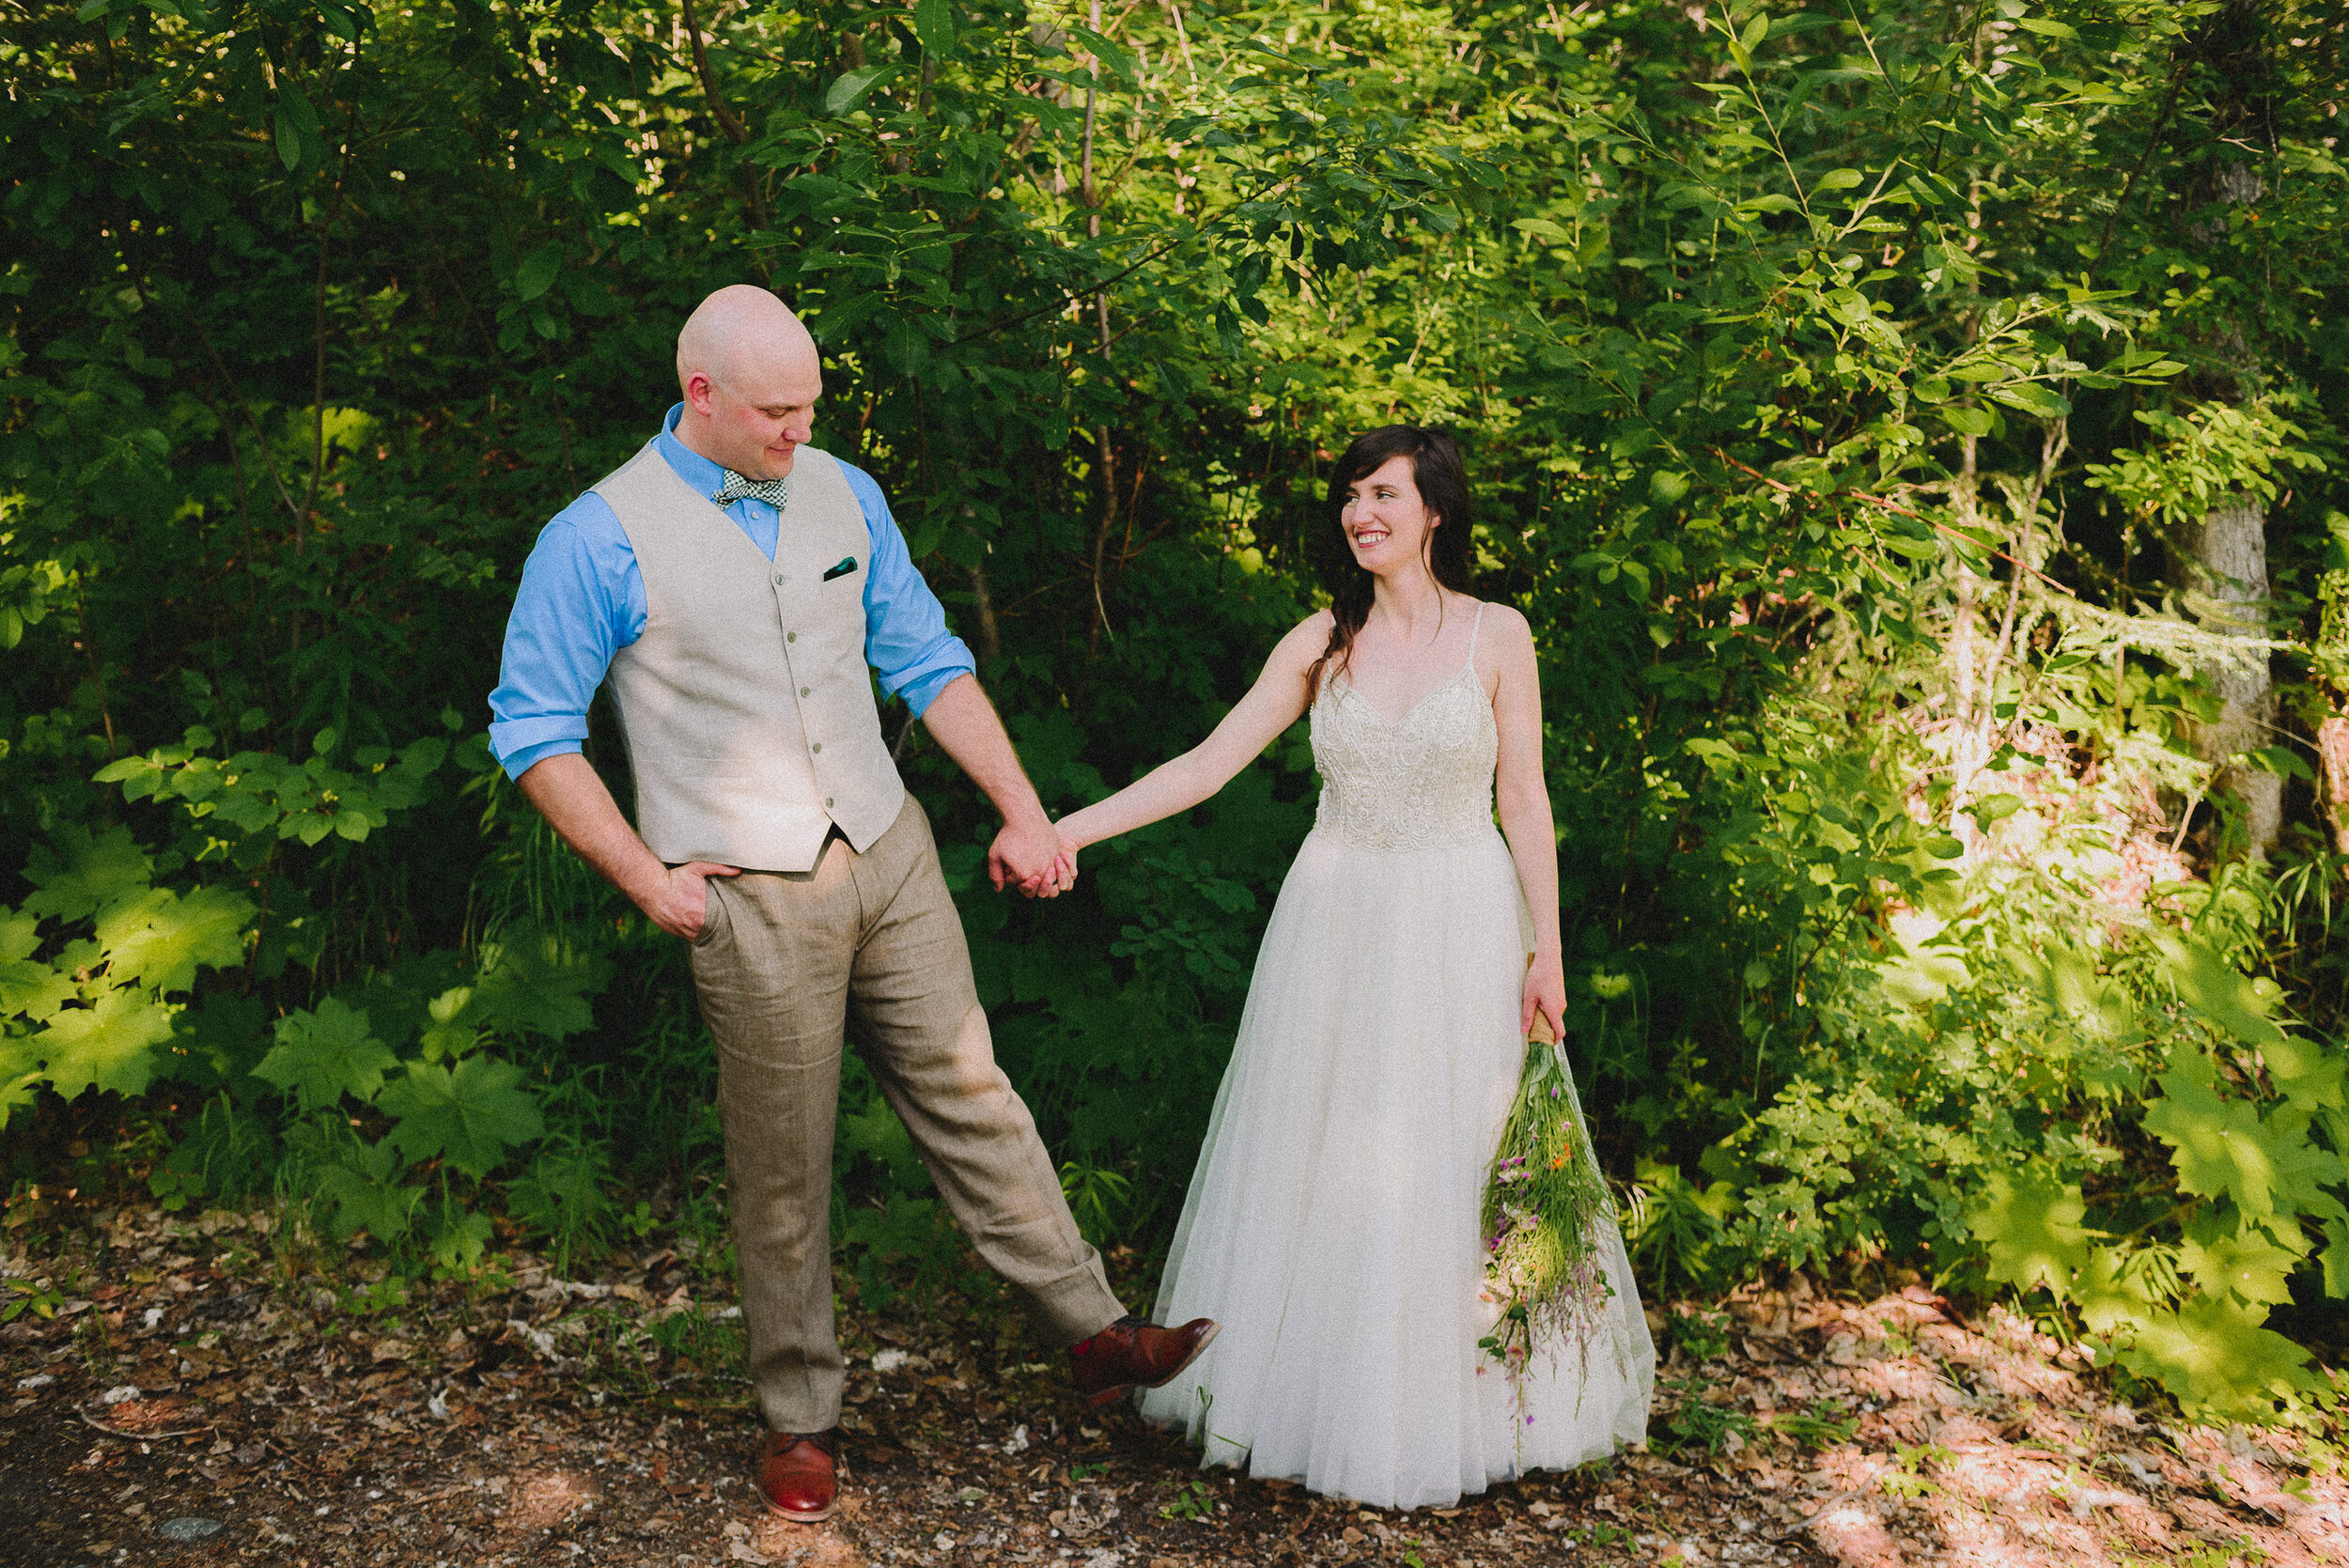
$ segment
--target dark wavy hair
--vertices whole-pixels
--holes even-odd
[[[1323,582],[1331,598],[1332,627],[1327,646],[1308,673],[1308,702],[1315,698],[1325,674],[1332,677],[1344,671],[1374,599],[1376,576],[1354,562],[1341,520],[1349,487],[1397,456],[1410,458],[1415,485],[1428,512],[1439,522],[1425,535],[1423,558],[1431,575],[1441,587],[1466,595],[1471,583],[1473,506],[1461,457],[1452,437],[1439,430],[1409,426],[1389,426],[1361,435],[1344,451],[1331,471],[1326,497],[1327,523],[1313,536]]]

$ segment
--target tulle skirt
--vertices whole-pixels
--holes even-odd
[[[1482,1192],[1524,1058],[1517,1022],[1528,942],[1516,871],[1501,837],[1490,830],[1465,844],[1431,850],[1373,850],[1310,833],[1283,885],[1259,955],[1240,1030],[1191,1183],[1154,1313],[1159,1323],[1216,1317],[1221,1335],[1182,1377],[1140,1398],[1146,1418],[1185,1428],[1206,1459],[1379,1507],[1444,1505],[1531,1468],[1573,1467],[1644,1437],[1655,1357],[1620,1236],[1610,1227],[1601,1245],[1612,1295],[1598,1332],[1509,1376],[1478,1344],[1498,1320],[1486,1293],[1479,1216]]]

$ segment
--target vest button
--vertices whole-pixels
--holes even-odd
[[[812,743],[811,750],[811,753],[820,753],[823,748],[821,742]]]
[[[831,809],[834,803],[833,799],[828,797],[825,800],[825,805],[827,809]]]
[[[786,643],[796,643],[796,631],[786,632]]]
[[[786,584],[787,580],[785,574],[778,572],[773,575],[772,580],[773,583],[778,586]]]
[[[800,690],[800,694],[803,697],[807,696],[811,694],[811,688],[803,686]]]

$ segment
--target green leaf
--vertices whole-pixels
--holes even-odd
[[[29,913],[16,913],[0,907],[0,963],[11,963],[28,959],[39,946],[38,921]]]
[[[591,1027],[594,1015],[586,998],[599,991],[609,979],[609,965],[547,932],[519,924],[482,947],[484,970],[474,989],[469,1016],[483,1026],[511,1034],[529,1033],[560,1039]]]
[[[2043,1285],[2060,1297],[2068,1294],[2075,1272],[2088,1265],[2091,1232],[2081,1225],[2086,1204],[2078,1188],[2059,1182],[2039,1172],[2026,1171],[2017,1176],[2000,1172],[1991,1175],[1984,1203],[1967,1217],[1970,1233],[1988,1247],[1988,1273],[1993,1280],[2027,1290]]]
[[[316,109],[304,92],[288,78],[281,75],[278,85],[279,104],[292,118],[297,128],[304,136],[315,139],[320,134],[320,121]]]
[[[36,961],[30,956],[39,947],[38,921],[32,914],[0,911],[6,918],[0,920],[0,1013],[23,1017],[35,1024],[45,1022],[79,995],[80,984],[70,970],[61,970],[48,963]]]
[[[2278,1086],[2293,1104],[2299,1107],[2341,1106],[2344,1071],[2349,1071],[2349,1055],[2299,1036],[2283,1035],[2260,1047],[2262,1056]]]
[[[443,991],[428,1003],[428,1025],[424,1029],[419,1043],[425,1061],[433,1062],[459,1057],[480,1045],[480,1029],[471,1026],[477,1015],[472,1004],[474,992],[472,986],[458,986]]]
[[[2015,19],[2015,25],[2028,31],[2044,36],[2059,39],[2075,39],[2078,36],[2076,29],[2066,23],[2047,18],[2025,16]]]
[[[2316,1383],[2304,1369],[2310,1354],[2281,1335],[2261,1327],[2265,1310],[2246,1310],[2221,1298],[2197,1296],[2174,1312],[2154,1310],[2138,1322],[2131,1343],[2117,1358],[2134,1374],[2158,1382],[2192,1415],[2201,1419],[2261,1420],[2271,1418],[2278,1393],[2311,1389]]]
[[[2058,940],[2050,940],[2044,957],[2018,951],[2008,955],[2010,963],[2034,985],[2042,1000],[2060,1018],[2089,1027],[2088,1032],[2108,1039],[2120,1037],[2138,1024],[2137,1011],[2122,986],[2098,973],[2095,958]]]
[[[147,889],[151,877],[152,862],[133,841],[128,828],[117,827],[94,839],[80,827],[68,827],[56,836],[62,856],[43,845],[33,847],[24,877],[39,890],[22,905],[25,912],[70,923],[89,917],[101,906],[126,894]]]
[[[539,247],[522,261],[516,272],[515,284],[518,298],[524,302],[533,301],[547,293],[560,273],[564,248],[557,242]],[[328,748],[319,747],[321,753]]]
[[[2083,1323],[2094,1333],[2110,1334],[2122,1329],[2162,1308],[2146,1288],[2144,1268],[2131,1266],[2151,1261],[2145,1251],[2128,1252],[2115,1247],[2092,1248],[2086,1265],[2080,1269],[2072,1285],[2070,1297]]]
[[[861,1112],[844,1110],[837,1122],[837,1135],[842,1150],[870,1158],[888,1169],[895,1190],[911,1193],[926,1190],[932,1184],[913,1146],[910,1133],[884,1097],[877,1094]]]
[[[32,1038],[32,1048],[44,1059],[48,1079],[58,1094],[70,1101],[90,1086],[134,1095],[148,1087],[160,1064],[151,1048],[171,1039],[175,1011],[138,988],[125,987],[102,994],[94,1006],[60,1011],[46,1029]]]
[[[1993,825],[2020,810],[2025,803],[2021,797],[2009,793],[1999,793],[1982,799],[1963,808],[1967,814],[1974,819],[1979,829],[1986,832]]]
[[[243,962],[248,927],[257,908],[248,899],[226,887],[200,887],[185,896],[162,888],[110,908],[97,923],[96,939],[107,951],[110,976],[117,981],[129,979],[162,992],[183,991],[192,987],[198,965],[223,969]]]
[[[2072,410],[2068,400],[2037,383],[2018,382],[1988,388],[1988,396],[1997,401],[2040,418],[2050,419],[2068,415]]]
[[[957,30],[951,0],[917,0],[913,13],[913,26],[917,39],[926,54],[943,57],[954,49]]]
[[[1814,193],[1827,193],[1858,187],[1864,181],[1860,171],[1846,167],[1832,170],[1820,177],[1813,187]]]
[[[874,64],[845,72],[835,79],[826,92],[823,106],[827,115],[837,116],[847,114],[878,83],[895,70],[894,64]]]
[[[397,1184],[403,1163],[388,1140],[372,1144],[350,1141],[335,1159],[314,1170],[312,1178],[317,1194],[334,1208],[327,1228],[334,1239],[345,1242],[363,1229],[381,1244],[396,1241],[407,1232],[426,1194],[424,1187]]]
[[[495,1234],[491,1218],[480,1213],[463,1211],[444,1198],[437,1224],[432,1228],[430,1249],[438,1277],[467,1274],[478,1266]]]
[[[2264,1051],[2285,1039],[2282,1030],[2266,1017],[2266,1004],[2249,980],[2203,943],[2173,933],[2156,930],[2155,940],[2167,960],[2166,971],[2181,999],[2239,1039]]]
[[[1738,43],[1749,52],[1758,47],[1769,36],[1770,19],[1766,11],[1758,11],[1751,18],[1738,37]]]
[[[285,107],[280,106],[273,113],[273,140],[283,167],[289,174],[299,170],[303,161],[303,138],[297,122]]]
[[[302,1113],[335,1106],[346,1093],[364,1102],[376,1097],[386,1072],[399,1065],[396,1054],[371,1034],[368,1015],[330,997],[312,1012],[292,1014],[276,1023],[276,1044],[253,1069],[255,1075],[295,1095]]]
[[[2278,1305],[2292,1299],[2288,1281],[2301,1256],[2279,1244],[2264,1230],[2247,1222],[2233,1234],[2204,1244],[2189,1238],[2180,1248],[2181,1265],[2205,1292],[2217,1295],[2232,1291],[2244,1305]]]
[[[2165,1096],[2146,1108],[2144,1128],[2170,1145],[2181,1189],[2201,1197],[2229,1196],[2244,1213],[2257,1219],[2339,1209],[2340,1203],[2324,1189],[2340,1184],[2347,1173],[2339,1157],[2318,1147],[2308,1138],[2309,1113],[2286,1106],[2263,1119],[2253,1105],[2218,1096],[2215,1064],[2198,1052],[2158,1077]]]
[[[377,1105],[398,1121],[388,1137],[413,1161],[443,1157],[453,1167],[476,1178],[484,1177],[502,1161],[508,1148],[538,1137],[544,1126],[534,1097],[518,1086],[522,1071],[509,1062],[485,1056],[470,1056],[458,1063],[454,1069],[420,1062],[409,1063],[407,1076],[384,1087]]]
[[[1989,435],[1994,427],[1994,418],[1987,411],[1961,405],[1945,404],[1933,411],[1942,421],[1960,435],[1981,437]]]
[[[2349,1219],[2331,1217],[2324,1221],[2321,1229],[2326,1245],[2320,1256],[2325,1289],[2327,1296],[2336,1300],[2349,1297]]]
[[[27,960],[0,964],[0,1008],[36,1023],[47,1022],[80,994],[81,986],[71,972]]]
[[[1137,63],[1132,55],[1100,33],[1083,27],[1070,26],[1066,30],[1072,40],[1082,45],[1093,54],[1122,81],[1130,85],[1137,75]]]

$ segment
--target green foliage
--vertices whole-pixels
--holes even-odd
[[[397,1119],[387,1140],[416,1162],[443,1159],[453,1168],[479,1180],[503,1162],[507,1149],[537,1138],[544,1126],[534,1097],[518,1087],[521,1070],[511,1063],[475,1055],[459,1062],[454,1069],[424,1062],[409,1063],[406,1076],[389,1084],[376,1100],[379,1108]]]
[[[1853,1441],[1859,1425],[1858,1417],[1846,1415],[1823,1415],[1814,1410],[1780,1410],[1769,1419],[1769,1431],[1787,1436],[1803,1448],[1822,1452]]]
[[[424,1187],[399,1184],[403,1163],[393,1145],[320,1137],[310,1147],[318,1161],[309,1169],[310,1189],[331,1209],[327,1232],[337,1240],[346,1240],[363,1230],[381,1242],[395,1243],[405,1235],[427,1195]]]
[[[1735,1452],[1752,1439],[1759,1428],[1753,1414],[1733,1405],[1713,1404],[1700,1397],[1696,1382],[1684,1378],[1670,1386],[1676,1398],[1673,1407],[1663,1417],[1663,1432],[1654,1440],[1657,1448],[1671,1457],[1714,1458],[1725,1452]]]
[[[613,1174],[608,1146],[557,1135],[543,1142],[526,1169],[507,1187],[508,1208],[514,1217],[547,1237],[547,1252],[557,1267],[568,1271],[575,1258],[595,1255],[610,1244],[616,1226],[641,1238],[652,1229],[649,1203],[640,1200],[634,1217],[620,1217],[609,1191]]]
[[[277,1045],[251,1070],[292,1095],[299,1114],[336,1106],[347,1094],[362,1102],[371,1102],[383,1085],[385,1073],[398,1066],[398,1057],[370,1033],[367,1015],[329,997],[314,1012],[296,1014],[277,1021]]]
[[[193,987],[199,969],[237,965],[245,955],[252,903],[229,888],[197,887],[185,893],[151,885],[156,862],[118,827],[96,836],[76,829],[63,833],[57,846],[36,846],[25,874],[35,889],[19,912],[0,909],[0,1111],[11,1112],[44,1086],[69,1101],[92,1088],[134,1095],[147,1088],[161,1064],[153,1048],[172,1040],[182,1002],[170,1000]]]
[[[1212,1517],[1217,1503],[1209,1483],[1195,1480],[1178,1484],[1159,1509],[1159,1517],[1172,1519],[1203,1519]]]

